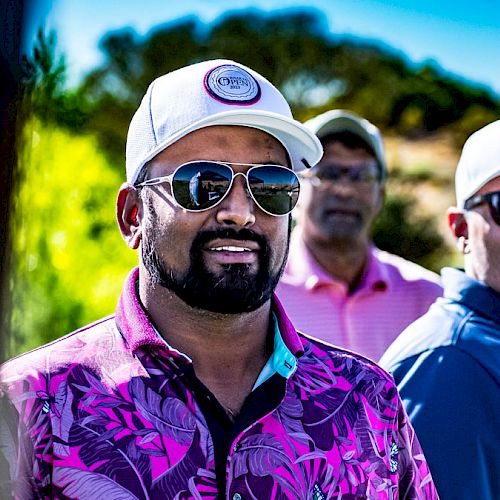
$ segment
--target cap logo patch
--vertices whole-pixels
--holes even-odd
[[[249,73],[240,67],[233,65],[221,65],[209,71],[205,76],[204,85],[206,90],[212,98],[227,104],[242,105],[248,105],[256,103],[261,98],[261,90],[259,85],[255,78]]]

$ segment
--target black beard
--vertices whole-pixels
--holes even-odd
[[[150,230],[143,240],[141,253],[143,263],[153,282],[171,291],[191,307],[223,314],[237,314],[254,311],[270,299],[284,270],[290,237],[291,223],[289,228],[286,255],[278,271],[273,274],[270,269],[271,249],[266,238],[248,229],[236,230],[232,228],[201,232],[195,237],[190,250],[190,267],[184,275],[176,275],[173,269],[167,269],[155,249],[155,239]],[[203,257],[203,249],[206,244],[216,238],[254,241],[259,244],[258,269],[257,273],[250,271],[250,266],[246,264],[230,264],[224,267],[224,271],[217,275],[211,272],[206,268]]]

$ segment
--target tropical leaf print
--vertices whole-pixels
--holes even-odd
[[[196,430],[190,447],[186,451],[181,460],[172,467],[167,470],[153,481],[152,488],[152,492],[159,498],[173,498],[180,493],[187,491],[190,480],[196,476],[198,471],[206,466],[206,459],[203,454],[200,447],[200,433]]]
[[[54,397],[54,402],[52,406],[53,410],[52,415],[52,426],[54,437],[59,439],[54,439],[54,453],[59,456],[70,456],[70,449],[67,444],[69,437],[69,433],[74,419],[72,410],[73,396],[66,380],[63,380],[60,384]]]
[[[308,341],[304,346],[304,355],[298,361],[298,368],[294,375],[294,385],[302,389],[300,396],[299,394],[300,399],[325,390],[337,384],[337,380],[336,376],[331,369],[331,362],[326,356],[324,360],[312,354],[312,344]]]
[[[281,404],[276,411],[276,416],[286,430],[288,435],[291,435],[297,441],[303,444],[308,443],[311,439],[304,430],[303,421],[302,423],[304,411],[302,403],[292,389],[288,384],[285,397]]]
[[[316,445],[321,449],[331,449],[336,436],[348,437],[358,417],[359,408],[356,399],[355,393],[352,389],[348,390],[334,389],[315,395],[315,397],[308,400],[304,401],[305,416],[304,421],[304,429],[312,438]]]
[[[28,438],[24,423],[19,421],[17,412],[4,395],[0,395],[0,498],[20,498],[18,499],[30,498],[30,491],[32,491],[34,479],[32,475],[31,466],[31,462],[34,456],[33,444],[31,439]]]
[[[97,473],[69,467],[58,467],[54,469],[53,479],[53,483],[62,489],[64,494],[69,498],[76,498],[80,500],[94,500],[98,497],[108,500],[138,500],[138,498],[129,491],[111,479],[101,474]]]
[[[361,411],[358,419],[353,429],[356,439],[356,448],[359,462],[371,464],[364,468],[364,474],[371,474],[375,473],[382,478],[388,478],[390,474],[385,459],[386,455],[386,451],[383,446],[379,442],[369,419],[365,411]]]
[[[142,451],[136,443],[136,435],[130,434],[117,441],[112,438],[106,439],[102,437],[105,431],[102,425],[93,425],[92,417],[103,418],[98,416],[88,416],[80,422],[75,422],[70,434],[70,446],[78,448],[79,458],[86,467],[112,479],[117,482],[140,498],[146,498],[151,480],[151,470],[150,457]]]
[[[217,498],[217,490],[216,475],[213,470],[201,469],[201,468],[197,470],[196,476],[192,477],[189,481],[188,489],[193,498],[197,500],[201,500],[204,498]]]
[[[251,435],[241,442],[241,447],[238,452],[233,456],[234,464],[233,468],[235,478],[248,473],[256,476],[262,477],[270,474],[279,467],[287,466],[292,462],[285,452],[282,444],[277,438],[270,434],[259,434],[257,435]]]
[[[295,330],[282,321],[284,339],[296,346],[303,342],[305,354],[297,360],[297,369],[280,389],[277,407],[262,409],[262,415],[234,432],[238,434],[227,459],[226,477],[216,477],[213,439],[203,413],[197,402],[185,370],[190,368],[184,358],[183,368],[171,359],[167,345],[158,348],[145,343],[144,315],[134,294],[137,274],[136,270],[126,287],[118,316],[65,337],[59,341],[10,362],[3,371],[9,381],[8,391],[19,417],[13,437],[25,435],[27,445],[10,443],[9,454],[21,449],[27,464],[10,460],[10,468],[27,471],[17,483],[18,498],[58,498],[146,500],[160,498],[176,500],[219,498],[217,486],[225,479],[227,491],[249,499],[268,500],[349,498],[427,500],[437,499],[428,468],[391,378],[376,365],[366,359],[303,337],[297,338]],[[121,340],[115,322],[124,334],[125,343]],[[110,371],[107,355],[113,358]],[[131,348],[138,340],[141,348]],[[32,484],[22,480],[33,477]]]
[[[137,409],[145,420],[151,423],[160,433],[184,446],[191,444],[196,427],[196,419],[192,413],[180,399],[168,397],[164,399],[152,389],[146,386],[140,378],[136,377],[131,380],[129,384],[129,390],[133,401]]]

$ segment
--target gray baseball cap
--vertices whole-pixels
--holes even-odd
[[[374,151],[376,159],[381,168],[382,178],[387,178],[387,166],[382,136],[379,130],[374,124],[350,111],[339,109],[325,112],[305,122],[304,125],[315,134],[320,139],[332,133],[347,131],[357,135],[366,141]]]

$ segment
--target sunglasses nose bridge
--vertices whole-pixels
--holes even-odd
[[[235,224],[244,227],[252,225],[255,221],[254,205],[253,204],[254,201],[249,190],[248,179],[246,174],[241,172],[233,173],[230,185],[224,196],[217,205],[217,220],[226,224]],[[236,177],[241,174],[245,179],[242,184],[236,181]]]
[[[338,182],[350,184],[355,184],[359,182],[359,172],[355,169],[350,169],[346,167],[341,167],[336,174],[336,178],[334,182]]]
[[[244,178],[243,183],[244,183],[244,187],[247,198],[251,198],[250,186],[248,177],[247,173],[241,172],[234,172],[233,170],[233,175],[232,179],[231,190],[233,190],[235,186],[235,182],[237,177],[240,175]]]
[[[335,178],[320,180],[317,184],[320,188],[330,193],[335,193],[341,196],[350,196],[353,192],[357,192],[359,188],[358,183],[354,181],[350,178],[349,174],[343,174]]]

